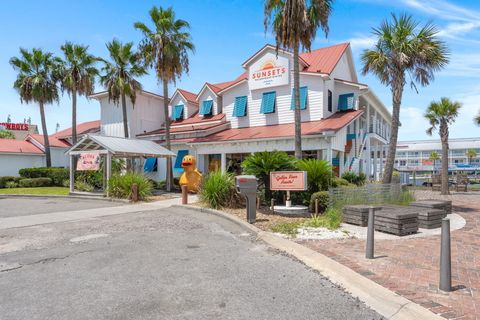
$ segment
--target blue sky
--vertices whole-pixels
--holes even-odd
[[[16,75],[9,63],[10,57],[18,55],[19,47],[29,48],[38,47],[60,55],[60,47],[66,40],[89,45],[92,53],[102,57],[107,55],[105,43],[115,38],[136,43],[141,39],[140,33],[133,28],[133,23],[137,21],[148,22],[148,10],[154,5],[174,7],[178,17],[189,21],[192,27],[191,32],[196,48],[195,54],[191,56],[190,74],[184,76],[178,86],[197,93],[205,81],[218,82],[231,80],[242,72],[241,63],[266,43],[273,43],[273,37],[269,33],[265,36],[263,26],[263,0],[229,1],[208,0],[162,1],[96,1],[92,0],[76,1],[43,1],[24,0],[20,1],[5,1],[0,12],[0,48],[0,123],[10,114],[13,122],[23,122],[24,118],[32,117],[32,123],[41,124],[37,105],[21,104],[17,93],[11,88]],[[480,107],[480,2],[472,0],[459,1],[407,0],[388,1],[378,0],[336,0],[330,22],[330,32],[327,39],[319,32],[312,49],[349,40],[352,46],[357,72],[361,67],[359,57],[362,51],[373,44],[371,28],[376,26],[392,12],[399,13],[404,12],[413,14],[415,18],[423,23],[431,20],[440,28],[440,35],[447,43],[451,52],[451,62],[445,70],[437,74],[435,81],[428,88],[419,88],[419,95],[407,86],[404,95],[401,114],[400,140],[427,138],[425,131],[428,125],[423,118],[424,111],[430,101],[446,96],[464,103],[459,118],[451,129],[451,137],[463,137],[480,136],[480,128],[474,125],[472,119]],[[54,133],[57,122],[62,130],[70,126],[71,104],[69,97],[65,95],[58,105],[47,105],[47,120],[49,133]],[[78,122],[99,119],[99,103],[94,100],[88,101],[83,98],[79,100]],[[359,75],[359,81],[370,85],[387,107],[391,108],[390,90],[382,85],[373,77]],[[154,76],[147,76],[141,79],[145,90],[162,93]]]

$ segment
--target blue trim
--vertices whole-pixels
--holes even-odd
[[[149,172],[153,172],[157,170],[157,158],[148,158],[145,160],[144,167],[144,172],[148,173]]]
[[[308,92],[308,87],[306,86],[304,86],[299,88],[300,94],[300,110],[304,110],[307,108]],[[291,106],[290,110],[294,110],[294,89],[292,88],[291,102]]]
[[[238,96],[240,97],[236,97],[235,100],[233,114],[234,117],[242,117],[247,115],[247,105],[248,97],[246,96]]]
[[[356,134],[354,133],[348,133],[347,136],[347,141],[354,140],[356,138]]]
[[[354,108],[355,102],[354,93],[346,93],[348,94],[343,94],[339,95],[338,110],[338,111],[353,110]]]
[[[333,158],[332,161],[332,165],[335,166],[339,166],[340,162],[340,160],[337,156],[337,158]]]
[[[174,106],[172,114],[172,119],[175,120],[183,119],[184,107],[184,105],[178,105]]]
[[[271,92],[267,92],[263,93],[260,112],[262,114],[274,113],[275,111],[276,97],[276,93],[277,92],[273,91]]]
[[[183,172],[182,163],[183,158],[190,152],[187,150],[179,150],[177,153],[173,170],[175,172]]]
[[[202,102],[202,106],[200,109],[200,115],[212,115],[213,107],[213,100],[206,100]]]

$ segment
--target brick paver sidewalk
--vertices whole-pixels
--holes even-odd
[[[301,243],[328,256],[370,279],[448,319],[480,319],[480,193],[466,193],[464,194],[455,194],[449,197],[453,202],[453,211],[465,218],[466,226],[459,230],[453,231],[451,235],[452,255],[452,284],[454,288],[454,292],[446,293],[438,290],[439,272],[440,236],[434,236],[423,238],[391,240],[375,240],[375,259],[371,260],[365,259],[365,240],[352,239],[344,240],[316,240],[302,241]],[[440,198],[438,194],[433,194],[427,191],[420,191],[416,194],[418,199],[427,198]]]

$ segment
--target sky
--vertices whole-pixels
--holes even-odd
[[[190,70],[175,86],[197,93],[206,81],[214,83],[232,80],[243,72],[241,64],[266,43],[275,43],[271,32],[264,33],[262,0],[238,0],[226,1],[214,0],[138,1],[120,0],[47,1],[29,0],[15,1],[3,0],[0,15],[0,122],[6,121],[9,114],[13,122],[22,122],[30,116],[33,124],[40,124],[38,105],[32,104],[21,104],[18,94],[12,87],[17,74],[9,64],[9,58],[19,55],[19,48],[40,48],[61,56],[60,46],[66,41],[87,45],[93,55],[108,58],[105,43],[115,38],[125,42],[131,41],[138,45],[142,35],[132,25],[138,21],[149,23],[148,11],[153,6],[173,7],[177,17],[188,21],[191,26],[191,33],[196,49],[190,60]],[[480,127],[475,126],[472,119],[480,109],[480,6],[480,2],[475,0],[397,0],[393,1],[375,0],[335,0],[329,23],[330,31],[327,38],[319,31],[311,49],[350,41],[360,82],[368,84],[390,111],[392,106],[390,89],[384,86],[372,75],[361,76],[361,52],[375,44],[371,29],[378,26],[393,13],[409,13],[422,24],[432,22],[439,28],[439,37],[446,42],[450,52],[450,63],[444,70],[436,74],[435,80],[427,87],[418,87],[418,93],[407,85],[404,92],[401,110],[400,140],[429,139],[425,132],[429,123],[422,117],[430,102],[446,96],[463,104],[459,117],[451,127],[450,138],[480,137]],[[49,134],[55,132],[58,123],[60,130],[71,126],[71,99],[66,93],[58,104],[47,105],[46,115]],[[78,122],[100,119],[100,107],[97,101],[80,98],[78,102]],[[146,90],[161,94],[161,88],[153,74],[139,79]],[[96,85],[97,92],[103,89],[100,85]]]

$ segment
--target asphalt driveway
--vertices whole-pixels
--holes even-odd
[[[382,319],[379,315],[320,275],[299,262],[269,247],[235,224],[215,216],[178,208],[169,208],[151,211],[117,215],[80,221],[58,223],[29,227],[0,230],[0,238],[10,247],[10,251],[0,255],[0,316],[1,320],[20,319],[289,319]],[[14,242],[28,244],[15,250]]]

